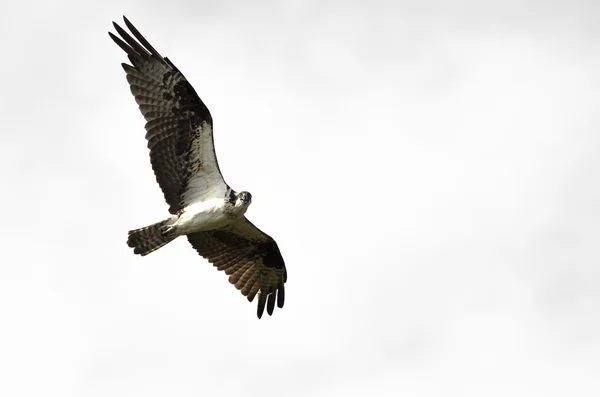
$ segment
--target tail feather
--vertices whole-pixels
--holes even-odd
[[[128,234],[128,238],[127,242],[128,246],[134,248],[134,253],[144,256],[160,248],[173,240],[175,237],[164,237],[161,228],[169,224],[171,219],[168,219],[149,226],[129,231]]]

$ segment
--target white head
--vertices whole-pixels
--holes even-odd
[[[243,212],[247,212],[246,211],[252,200],[252,196],[249,192],[245,191],[243,191],[239,193],[238,192],[236,200],[235,205],[236,208],[243,209]]]

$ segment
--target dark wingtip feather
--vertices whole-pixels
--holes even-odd
[[[285,296],[285,292],[283,283],[280,283],[280,285],[277,291],[277,305],[279,308],[283,308],[284,304]]]
[[[276,298],[276,293],[274,292],[269,295],[268,296],[267,307],[267,311],[269,315],[272,315],[274,310]]]
[[[113,34],[113,33],[109,32],[109,35],[114,42],[123,50],[127,53],[130,59],[132,58],[137,59],[140,57],[138,53],[130,46],[127,44],[120,38]]]
[[[133,35],[150,53],[151,54],[157,57],[162,60],[163,57],[156,51],[153,47],[129,20],[124,16],[123,17],[125,24],[130,31]]]
[[[261,294],[259,297],[257,311],[257,315],[259,319],[261,318],[264,312],[266,301],[267,300],[266,296]]]
[[[123,43],[121,42],[123,41],[111,32],[108,32],[109,37],[118,44],[120,45],[119,42]]]
[[[150,56],[153,49],[149,48],[144,48],[144,43],[148,43],[144,40],[140,40],[139,44],[133,37],[117,24],[114,25],[117,32],[122,38],[135,52],[141,56]],[[138,35],[136,36],[135,32],[131,32],[139,39]]]

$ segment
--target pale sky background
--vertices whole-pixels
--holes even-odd
[[[250,396],[599,396],[600,388],[600,1],[370,1],[202,1],[4,2],[0,8],[3,86],[0,95],[0,164],[3,178],[0,277],[0,396]],[[250,190],[254,198],[247,217],[277,240],[289,268],[285,308],[259,321],[251,304],[182,239],[142,259],[125,245],[127,231],[165,218],[168,211],[149,164],[142,121],[120,65],[127,57],[106,35],[123,14],[186,75],[214,115],[216,151],[226,180],[235,190]]]

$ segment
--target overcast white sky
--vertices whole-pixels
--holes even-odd
[[[516,396],[600,396],[600,111],[600,3],[595,1],[227,1],[81,2],[63,1],[2,4],[0,15],[3,87],[0,96],[0,164],[3,179],[0,278],[0,395],[7,396]],[[285,308],[259,321],[252,305],[182,239],[142,259],[125,245],[127,231],[163,219],[168,211],[149,164],[142,119],[130,94],[120,63],[127,58],[106,34],[123,13],[186,75],[213,113],[218,158],[227,182],[236,190],[249,190],[254,195],[248,218],[277,239],[289,269]]]

